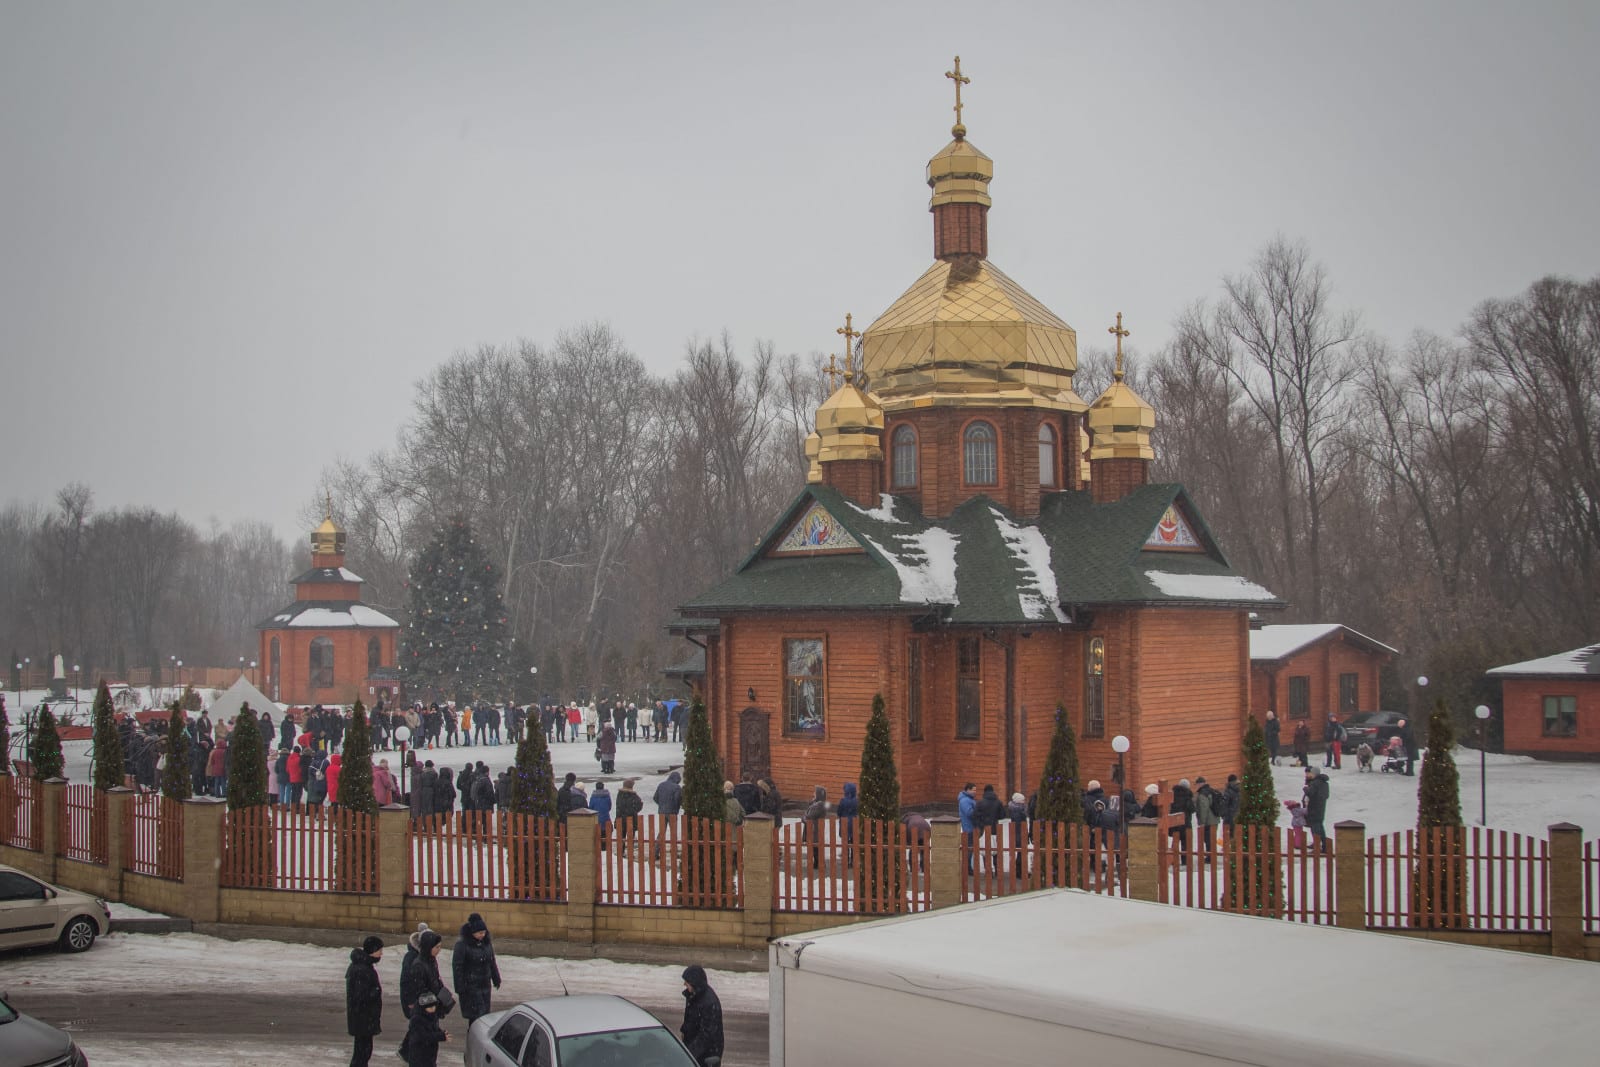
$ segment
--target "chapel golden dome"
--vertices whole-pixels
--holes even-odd
[[[1089,453],[1089,460],[1127,458],[1145,460],[1155,459],[1150,437],[1155,425],[1155,410],[1123,381],[1121,342],[1130,333],[1122,328],[1122,315],[1119,311],[1116,326],[1110,330],[1117,338],[1116,360],[1113,383],[1095,400],[1087,415],[1087,422],[1092,434],[1092,443]]]
[[[807,484],[820,484],[823,480],[823,475],[818,458],[821,447],[821,437],[817,432],[813,431],[806,436],[804,444],[804,452],[808,465]]]
[[[993,161],[964,138],[964,132],[930,159],[926,169],[927,183],[933,191],[930,201],[930,209],[946,203],[976,203],[987,207],[992,205],[987,188],[994,175]]]
[[[331,500],[324,521],[312,531],[311,537],[312,549],[314,554],[331,555],[342,554],[345,550],[346,534],[331,518]]]

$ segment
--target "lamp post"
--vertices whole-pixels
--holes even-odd
[[[21,695],[23,680],[23,673],[24,665],[20,661],[15,664],[16,671],[17,687],[17,705],[20,711],[22,705]]]
[[[1111,743],[1113,750],[1118,754],[1118,766],[1119,806],[1121,792],[1125,792],[1127,788],[1125,774],[1125,755],[1131,747],[1131,742],[1127,736],[1119,734],[1113,737]]]
[[[1486,733],[1487,723],[1493,713],[1487,705],[1478,705],[1473,711],[1479,722],[1480,774],[1480,825],[1487,826],[1486,815]]]
[[[401,774],[400,789],[402,794],[406,793],[407,748],[407,744],[411,736],[411,731],[407,725],[401,724],[394,732],[394,736],[400,747]]]
[[[74,704],[76,705],[80,702],[81,674],[81,665],[75,663],[72,668],[74,673],[74,684],[73,688],[74,694]]]

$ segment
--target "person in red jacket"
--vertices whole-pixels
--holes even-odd
[[[222,797],[226,796],[225,769],[225,759],[228,743],[224,740],[218,740],[212,749],[208,757],[207,766],[207,777],[208,793],[214,797]]]
[[[338,791],[342,757],[336,753],[329,757],[328,767],[326,773],[326,779],[328,791],[328,800],[331,805],[337,806],[339,795]]]
[[[303,802],[304,796],[304,765],[301,759],[301,749],[299,745],[295,745],[291,751],[286,764],[288,782],[287,795],[285,802],[290,804]]]

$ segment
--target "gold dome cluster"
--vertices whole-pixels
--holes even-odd
[[[1116,325],[1108,330],[1116,337],[1116,361],[1113,382],[1088,410],[1087,422],[1094,438],[1089,455],[1090,460],[1126,458],[1149,460],[1155,458],[1150,437],[1155,425],[1155,410],[1123,382],[1122,340],[1131,333],[1122,326],[1122,313],[1118,311]]]
[[[838,460],[882,460],[881,437],[884,426],[884,409],[878,399],[855,384],[854,339],[863,335],[852,327],[853,315],[847,314],[844,326],[836,331],[845,337],[846,352],[843,385],[838,385],[818,409],[816,415],[816,432],[807,439],[807,454],[817,481],[822,480],[818,464]],[[831,387],[839,372],[834,357],[830,355],[827,371]]]

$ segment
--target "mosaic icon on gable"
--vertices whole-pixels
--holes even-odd
[[[1148,536],[1144,545],[1145,549],[1203,552],[1204,548],[1188,523],[1176,506],[1169,505],[1160,520]]]
[[[771,551],[774,556],[812,553],[826,551],[864,551],[858,541],[819,503],[814,501]]]

